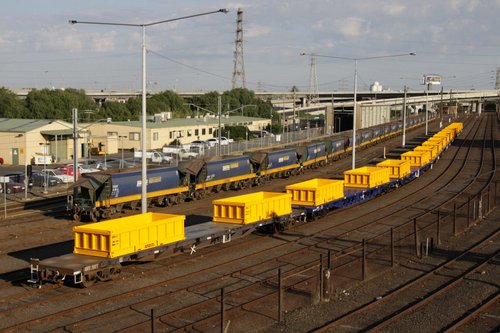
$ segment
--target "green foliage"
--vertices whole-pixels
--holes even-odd
[[[113,102],[104,102],[101,108],[96,116],[93,120],[110,118],[114,121],[118,121],[137,120],[137,116],[132,113],[127,105],[123,103]]]
[[[243,110],[243,115],[249,117],[254,117],[269,118],[272,111],[272,106],[270,102],[262,100],[256,97],[253,91],[241,88],[237,88],[223,93],[221,97],[221,105],[222,103],[221,114],[227,114],[229,110],[233,116],[238,116],[242,114],[241,106],[245,106]],[[193,96],[188,102],[210,111],[214,114],[217,114],[219,92],[214,91],[201,96]],[[196,106],[191,106],[191,110],[196,110]],[[200,108],[200,112],[206,113],[207,112]]]
[[[177,146],[182,145],[181,141],[177,139],[175,139],[168,144],[170,146]]]
[[[246,126],[226,126],[222,131],[222,136],[224,136],[236,140],[234,141],[245,140],[246,136],[249,132]]]
[[[101,119],[111,118],[115,121],[139,120],[142,113],[142,97],[131,98],[125,103],[108,101],[99,106],[93,99],[86,96],[83,90],[68,88],[64,90],[44,89],[30,91],[25,100],[21,100],[13,93],[5,88],[0,88],[0,117],[15,118],[56,119],[71,121],[72,108],[78,108],[80,121],[95,121]],[[211,92],[185,100],[174,92],[170,91],[164,91],[147,97],[147,112],[149,116],[160,112],[171,111],[174,118],[182,118],[188,116],[195,116],[199,110],[200,117],[207,113],[204,109],[209,110],[213,115],[217,114],[219,92],[215,91]],[[226,115],[230,110],[230,115],[237,116],[243,115],[249,117],[270,118],[272,113],[273,119],[278,119],[278,114],[272,110],[272,104],[268,101],[264,101],[256,97],[254,92],[246,89],[238,88],[223,93],[221,97],[222,114]],[[189,103],[199,106],[198,111],[196,106],[189,105]]]
[[[80,110],[92,110],[96,109],[96,103],[90,98],[86,96],[84,91],[70,88],[65,90],[51,90],[47,89],[39,90],[33,90],[29,92],[25,100],[26,106],[30,113],[30,118],[41,119],[59,119],[69,121],[71,120],[72,109],[76,107]]]
[[[19,100],[15,94],[9,90],[2,87],[0,90],[0,117],[9,118],[29,118],[29,114],[28,109],[24,105],[23,101]]]

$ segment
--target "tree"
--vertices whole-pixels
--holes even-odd
[[[29,118],[29,113],[27,108],[25,107],[23,102],[17,98],[17,97],[14,93],[7,89],[2,87],[0,90],[0,117],[9,118]]]
[[[30,118],[41,119],[58,119],[71,121],[72,115],[72,109],[77,108],[81,110],[93,110],[97,108],[96,103],[90,98],[86,96],[84,91],[70,88],[63,90],[51,90],[47,89],[39,90],[34,89],[28,93],[25,102],[30,114]]]

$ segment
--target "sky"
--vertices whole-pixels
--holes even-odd
[[[315,53],[317,86],[319,91],[353,90],[354,61],[322,56],[358,58],[358,89],[365,90],[376,80],[384,89],[401,90],[405,85],[414,90],[423,90],[422,77],[426,74],[441,74],[443,89],[493,89],[500,62],[499,15],[500,0],[324,0],[290,1],[260,0],[233,2],[229,1],[145,0],[3,0],[0,15],[0,85],[9,89],[28,88],[71,88],[111,90],[126,89],[140,90],[142,82],[141,28],[105,25],[69,24],[68,20],[145,24],[228,8],[229,14],[218,13],[146,27],[147,71],[148,91],[207,91],[231,89],[235,46],[237,9],[243,8],[243,36],[244,66],[247,88],[258,91],[289,91],[294,85],[301,91],[309,91],[311,87],[311,57],[299,53]],[[362,58],[407,54],[412,51],[417,55],[362,60]]]

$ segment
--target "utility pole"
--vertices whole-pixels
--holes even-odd
[[[74,183],[76,183],[78,179],[78,164],[77,166],[78,158],[77,154],[78,150],[78,132],[77,128],[78,124],[78,111],[77,107],[72,109],[73,125],[73,169]]]
[[[246,84],[244,64],[243,39],[243,12],[242,8],[238,8],[237,15],[237,26],[235,43],[234,60],[234,65],[232,79],[232,89],[238,88],[238,81],[242,81],[240,87],[246,88]]]
[[[218,137],[217,152],[217,156],[220,156],[221,154],[221,113],[222,105],[221,100],[221,96],[219,93],[218,98]]]
[[[317,80],[316,65],[316,56],[313,52],[311,55],[310,72],[309,96],[308,96],[310,103],[317,103],[319,99],[318,84]]]
[[[407,111],[406,108],[407,108],[406,104],[407,92],[407,88],[405,84],[404,88],[403,107],[403,128],[402,141],[402,145],[403,149],[405,146],[406,128],[406,115]]]

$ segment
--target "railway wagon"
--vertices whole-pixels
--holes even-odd
[[[254,168],[254,172],[259,176],[264,177],[257,179],[258,184],[262,180],[270,177],[273,178],[293,175],[301,170],[297,154],[296,148],[286,148],[284,149],[271,150],[266,152],[255,152],[250,154],[250,160]]]
[[[202,159],[185,161],[180,164],[179,168],[189,179],[191,186],[192,195],[196,198],[203,198],[209,191],[218,192],[222,190],[238,189],[248,187],[252,185],[252,181],[256,176],[252,169],[249,157],[243,154],[242,156],[230,157],[220,159],[206,160]]]
[[[346,154],[346,150],[347,146],[346,145],[347,141],[346,138],[334,138],[336,139],[324,140],[326,153],[329,161],[332,161],[337,160],[341,158]]]
[[[114,219],[103,222],[73,227],[74,237],[74,253],[77,254],[94,256],[106,258],[115,258],[119,256],[126,255],[147,249],[181,241],[185,239],[184,228],[185,215],[180,215],[152,213],[139,214],[139,223],[136,215]]]
[[[430,151],[409,151],[402,154],[401,155],[401,159],[404,160],[409,161],[412,168],[420,168],[428,164],[431,160],[431,155]]]
[[[95,221],[109,217],[122,210],[125,205],[135,208],[139,203],[141,199],[141,170],[92,173],[83,174],[79,181],[73,185],[73,193],[68,198],[69,208],[72,208],[74,220],[78,220],[82,217],[87,216],[91,221]],[[148,200],[160,204],[167,204],[184,200],[188,187],[185,177],[180,173],[176,167],[165,167],[163,168],[154,168],[148,170]]]
[[[387,159],[383,161],[376,164],[377,167],[381,167],[386,168],[389,170],[389,177],[392,181],[392,179],[397,179],[406,177],[411,171],[410,161],[391,159]]]
[[[413,148],[413,151],[426,151],[430,152],[430,159],[433,160],[436,158],[437,158],[437,146],[425,145],[426,146],[423,145]]]
[[[390,173],[388,169],[380,167],[365,166],[351,170],[344,171],[344,186],[348,188],[370,188],[385,184],[390,182]]]
[[[296,149],[297,153],[298,161],[302,167],[307,168],[323,166],[326,164],[326,146],[325,142],[320,142],[318,143],[314,143],[303,146],[298,146]]]
[[[285,215],[289,215],[292,213],[291,202],[291,195],[286,193],[264,192],[253,193],[216,200],[212,201],[213,207],[213,221],[240,224],[248,224],[270,219],[278,218]]]

